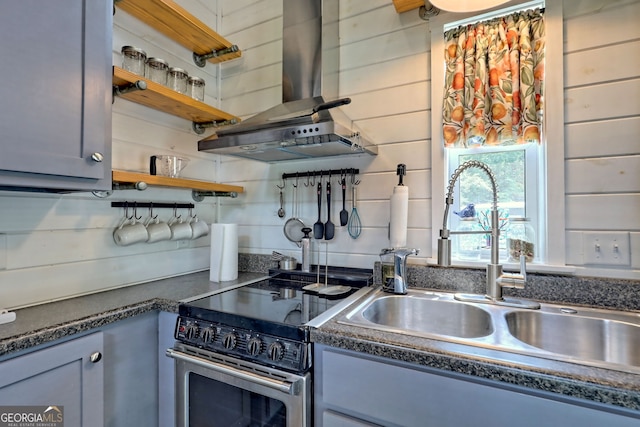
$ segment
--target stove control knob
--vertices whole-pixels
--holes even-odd
[[[201,334],[202,340],[205,344],[212,342],[215,338],[215,331],[214,329],[209,327],[204,329]]]
[[[186,327],[185,334],[186,338],[189,339],[193,339],[197,337],[198,333],[198,327],[195,325],[189,325]]]
[[[234,332],[230,332],[223,337],[223,345],[225,348],[230,350],[235,348],[237,344],[237,336]]]
[[[285,352],[285,349],[283,344],[279,342],[274,342],[269,345],[268,350],[268,355],[269,359],[273,361],[277,361],[281,360],[284,356]]]
[[[261,339],[256,337],[250,339],[247,344],[247,351],[251,356],[255,356],[259,355],[262,351],[263,344]]]

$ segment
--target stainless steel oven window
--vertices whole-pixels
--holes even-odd
[[[189,347],[168,350],[168,355],[175,359],[176,373],[176,413],[178,427],[243,426],[301,427],[310,426],[311,412],[311,385],[310,374],[299,375],[273,369],[210,352]]]

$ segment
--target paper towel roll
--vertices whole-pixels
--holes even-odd
[[[238,276],[238,237],[237,224],[212,224],[211,229],[210,277],[210,280],[216,282],[235,280]]]
[[[394,187],[390,202],[390,247],[395,248],[406,247],[407,241],[408,202],[409,191],[407,186],[401,185]]]

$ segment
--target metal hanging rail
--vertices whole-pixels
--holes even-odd
[[[351,168],[347,168],[345,169],[338,169],[326,170],[310,171],[290,173],[283,173],[282,178],[284,180],[292,178],[301,178],[321,176],[340,175],[359,175],[359,169]]]
[[[192,203],[178,203],[156,202],[134,202],[125,201],[121,202],[111,202],[111,207],[120,208],[150,208],[157,209],[155,208],[188,209],[192,209],[196,206]]]

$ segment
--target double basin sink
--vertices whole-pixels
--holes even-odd
[[[640,313],[635,313],[548,304],[541,304],[540,309],[523,309],[486,304],[457,301],[452,293],[442,293],[410,288],[407,295],[395,295],[376,290],[338,319],[339,323],[433,339],[445,342],[460,344],[554,360],[559,360],[640,374]]]

